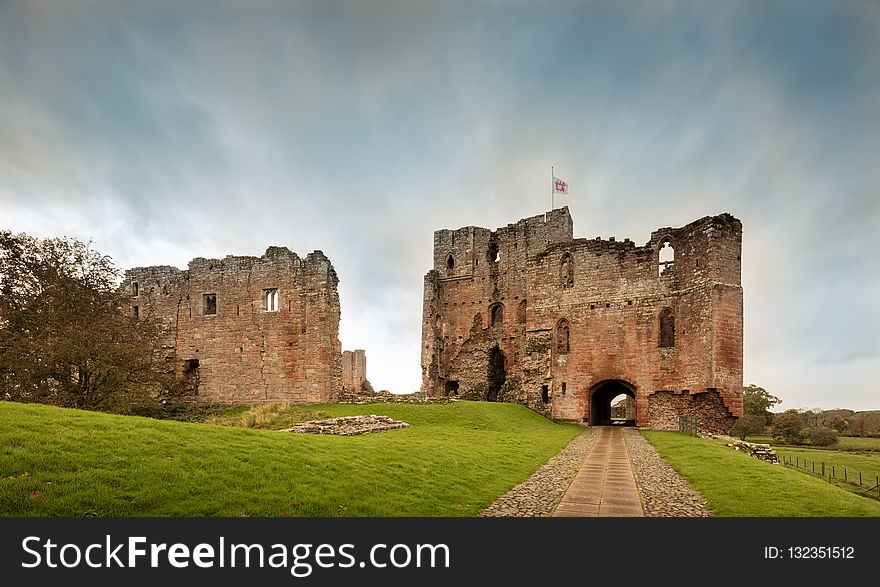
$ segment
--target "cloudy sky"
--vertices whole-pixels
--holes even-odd
[[[550,165],[571,185],[569,204],[578,237],[628,237],[644,245],[653,229],[727,211],[744,221],[745,382],[759,384],[785,400],[781,407],[880,408],[880,4],[870,1],[608,2],[191,1],[0,0],[0,227],[42,236],[68,235],[91,240],[122,267],[159,264],[185,266],[193,256],[260,255],[268,245],[285,245],[301,254],[320,248],[330,257],[340,277],[342,347],[367,349],[369,377],[377,388],[413,392],[420,383],[419,350],[422,277],[431,267],[432,230],[472,225],[494,228],[547,210]]]

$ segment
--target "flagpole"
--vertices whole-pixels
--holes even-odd
[[[551,166],[551,212],[554,208],[554,186],[553,182],[554,174],[554,168],[555,167]]]

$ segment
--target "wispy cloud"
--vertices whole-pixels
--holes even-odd
[[[707,214],[729,211],[743,219],[747,380],[769,385],[791,405],[871,405],[877,395],[855,378],[880,364],[874,334],[880,326],[880,253],[871,243],[880,229],[880,57],[880,10],[871,2],[745,3],[721,7],[697,2],[485,3],[325,2],[46,2],[0,1],[0,202],[3,225],[37,234],[72,234],[92,239],[123,266],[186,262],[192,257],[261,253],[268,244],[286,245],[303,253],[320,247],[331,257],[341,277],[343,346],[367,348],[373,384],[405,392],[419,386],[421,279],[431,263],[431,234],[437,228],[475,224],[494,228],[546,209],[550,164],[573,186],[569,204],[578,235],[630,237],[644,243],[654,227],[683,224]],[[846,397],[818,401],[834,373]]]

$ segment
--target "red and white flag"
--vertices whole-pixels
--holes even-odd
[[[553,179],[553,188],[555,194],[568,194],[568,183],[554,176]]]

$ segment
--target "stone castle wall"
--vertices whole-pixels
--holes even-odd
[[[609,392],[620,392],[635,397],[637,425],[666,427],[665,419],[652,420],[651,403],[669,404],[656,393],[716,396],[723,423],[742,412],[742,290],[740,283],[741,222],[727,214],[703,218],[680,228],[662,228],[653,232],[647,245],[637,246],[628,239],[575,239],[568,208],[562,208],[494,230],[472,227],[434,232],[434,268],[425,276],[422,334],[423,392],[436,395],[461,394],[492,399],[499,382],[515,381],[518,389],[503,394],[557,419],[598,422],[605,412],[597,411]],[[667,243],[674,249],[674,262],[661,265],[661,251]],[[661,336],[661,322],[665,322],[667,332]],[[687,405],[704,405],[702,399]]]
[[[303,259],[284,247],[270,247],[262,257],[228,256],[222,259],[193,258],[186,271],[168,266],[140,267],[126,271],[123,286],[131,295],[131,311],[139,316],[159,318],[167,327],[168,337],[164,345],[181,387],[183,398],[214,402],[249,403],[284,401],[305,403],[334,401],[341,386],[341,350],[338,338],[340,310],[337,288],[338,279],[330,261],[318,250]]]
[[[342,385],[345,390],[361,391],[366,381],[366,361],[365,352],[362,348],[352,351],[343,351],[342,356]]]

